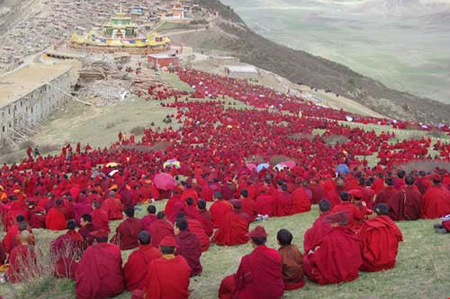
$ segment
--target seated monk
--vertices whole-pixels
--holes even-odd
[[[102,209],[104,209],[108,214],[108,219],[111,220],[119,220],[123,219],[123,207],[122,203],[120,199],[116,198],[114,190],[113,192],[112,190],[109,194],[108,198],[102,203]]]
[[[99,201],[94,201],[93,204],[92,221],[93,224],[108,232],[109,234],[110,230],[109,225],[109,220],[108,213],[100,207],[103,207]]]
[[[276,190],[272,193],[273,199],[273,215],[276,216],[287,216],[291,214],[292,208],[292,196],[288,191],[288,185],[284,184],[280,186],[281,190]]]
[[[14,248],[11,252],[9,258],[9,268],[7,273],[9,280],[13,283],[19,282],[27,279],[36,274],[36,269],[37,265],[36,254],[34,246],[30,244],[31,233],[26,230],[20,233],[19,238],[19,245]]]
[[[164,212],[161,211],[157,213],[157,221],[154,222],[149,228],[149,232],[152,237],[152,245],[154,246],[158,246],[161,241],[164,237],[169,236],[174,237],[173,226],[173,224],[167,220],[166,216]]]
[[[18,215],[16,218],[16,223],[13,225],[8,229],[6,234],[2,241],[2,243],[7,253],[10,253],[12,249],[12,242],[14,242],[14,238],[19,234],[19,223],[25,222],[25,217],[22,215]]]
[[[10,251],[20,244],[19,239],[20,233],[23,231],[27,230],[31,234],[30,237],[30,245],[35,245],[35,239],[31,229],[26,221],[21,221],[23,222],[18,223],[18,230],[15,234],[11,235],[10,246]]]
[[[214,225],[212,219],[211,213],[206,209],[206,201],[202,200],[199,200],[197,204],[199,209],[199,212],[198,219],[202,224],[204,229],[207,236],[210,237],[213,235]]]
[[[210,212],[212,216],[214,225],[214,229],[219,227],[228,211],[232,211],[233,209],[232,204],[228,201],[224,199],[222,193],[218,192],[214,192],[214,202],[211,206],[210,208]]]
[[[107,243],[108,239],[108,233],[102,229],[92,233],[95,238],[96,243],[89,247],[82,256],[75,273],[75,279],[76,283],[75,288],[77,299],[105,298],[117,296],[124,291],[124,280],[122,272],[122,260],[120,248],[116,245]]]
[[[131,253],[126,264],[125,264],[124,268],[125,288],[128,290],[145,290],[147,284],[148,276],[148,267],[151,261],[158,258],[162,256],[161,252],[155,247],[151,246],[151,235],[146,231],[141,231],[139,234],[139,248]]]
[[[291,214],[294,214],[303,213],[311,210],[312,203],[303,187],[298,187],[293,191],[292,196],[292,203]]]
[[[202,224],[199,220],[186,216],[183,212],[180,212],[177,219],[180,218],[184,218],[186,219],[188,223],[189,231],[196,235],[201,244],[201,246],[202,252],[207,251],[210,246],[211,242],[209,238],[206,234],[204,228]]]
[[[248,215],[249,219],[250,223],[251,222],[255,221],[257,214],[256,207],[256,203],[253,199],[249,198],[249,194],[248,190],[244,189],[240,191],[240,200],[242,204],[242,211]]]
[[[142,224],[145,230],[149,231],[148,230],[151,224],[155,222],[157,220],[156,213],[156,207],[153,205],[149,205],[147,208],[147,212],[148,214],[141,219]]]
[[[83,236],[84,242],[83,247],[85,248],[93,244],[95,239],[95,238],[92,234],[92,233],[101,229],[102,228],[94,224],[93,223],[92,216],[88,214],[86,214],[82,216],[80,221],[81,227],[79,231],[79,233]]]
[[[335,284],[355,280],[359,275],[358,271],[362,263],[361,257],[360,242],[358,237],[348,226],[348,211],[345,210],[340,212],[328,215],[322,220],[332,227],[327,234],[315,245],[317,246],[304,253],[303,262],[303,266],[304,272],[310,280],[322,285],[329,284]]]
[[[397,194],[398,190],[396,189],[394,185],[394,181],[392,177],[389,177],[385,179],[385,183],[387,186],[377,193],[374,200],[374,204],[383,203],[388,205],[390,201],[392,197],[393,197]]]
[[[38,206],[36,206],[36,202],[31,200],[28,204],[28,209],[27,213],[28,213],[29,224],[32,229],[35,228],[45,228],[45,223],[46,213],[45,208]]]
[[[161,240],[159,245],[163,256],[150,262],[148,269],[148,279],[146,289],[147,290],[145,298],[169,298],[186,299],[190,296],[189,287],[191,272],[190,266],[182,255],[175,256],[175,252],[177,244],[173,237],[167,236]]]
[[[234,210],[227,212],[221,223],[215,233],[213,240],[217,245],[224,246],[222,245],[229,246],[244,244],[248,242],[249,223],[248,219],[243,216],[240,210],[241,205],[239,201],[235,200],[237,201],[233,201]]]
[[[57,199],[55,202],[55,207],[50,209],[47,214],[46,217],[45,224],[46,222],[46,228],[52,230],[62,230],[66,229],[66,225],[65,211],[64,211],[62,206],[63,202],[62,199]]]
[[[364,271],[377,271],[386,270],[394,267],[398,250],[398,243],[403,240],[402,234],[400,230],[388,215],[389,209],[385,204],[377,204],[374,208],[374,210],[377,215],[375,218],[365,221],[359,233],[361,241],[362,259],[363,263],[360,269]]]
[[[236,273],[223,279],[220,286],[219,293],[219,298],[253,299],[266,298],[277,299],[282,297],[284,292],[284,285],[282,271],[282,260],[280,255],[277,251],[266,246],[267,234],[265,230],[262,226],[258,226],[249,233],[252,246],[254,249],[251,253],[243,257]]]
[[[183,256],[187,262],[191,269],[191,276],[195,276],[200,274],[202,272],[202,268],[200,260],[202,252],[201,244],[197,237],[194,233],[190,232],[187,220],[183,218],[178,218],[174,224],[174,228],[175,240],[178,246],[177,249],[177,254]]]
[[[390,198],[389,205],[390,210],[389,215],[392,220],[416,220],[420,218],[420,214],[422,205],[422,196],[418,189],[415,185],[415,180],[413,176],[408,176],[405,178],[406,188],[401,189],[395,196]]]
[[[73,219],[77,222],[78,226],[82,215],[87,214],[91,214],[92,216],[92,207],[90,203],[88,202],[87,197],[80,197],[80,201],[75,204],[72,209],[73,215]]]
[[[340,194],[341,199],[341,203],[335,206],[334,207],[331,212],[335,213],[343,211],[347,211],[349,217],[348,221],[348,225],[353,229],[357,229],[360,225],[365,216],[362,210],[352,203],[350,201],[350,195],[348,192],[344,191]]]
[[[128,206],[125,209],[126,219],[116,228],[116,232],[112,239],[111,238],[111,243],[118,244],[121,250],[126,250],[133,249],[139,246],[138,237],[139,233],[143,230],[143,226],[141,220],[134,217],[134,207]]]
[[[260,191],[260,195],[256,197],[256,211],[258,215],[262,215],[273,216],[273,203],[274,199],[273,199],[272,195],[269,194],[268,191],[267,187],[263,186]]]
[[[441,179],[439,175],[435,175],[433,179],[433,185],[427,190],[423,196],[423,205],[421,211],[422,218],[426,218],[431,219],[442,217],[450,213],[450,191],[441,185]]]
[[[282,270],[284,285],[284,290],[292,290],[301,288],[305,285],[302,266],[303,260],[303,256],[296,245],[291,244],[293,237],[292,233],[286,229],[282,229],[278,231],[277,236],[278,244],[281,246],[278,251],[282,259],[283,267],[282,265]]]
[[[83,248],[83,239],[82,235],[75,230],[76,226],[76,222],[73,220],[68,220],[67,226],[68,232],[60,236],[51,243],[51,251],[53,256],[56,260],[55,276],[61,278],[67,278],[74,279],[77,265],[77,261],[81,256]]]

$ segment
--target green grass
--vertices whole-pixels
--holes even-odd
[[[434,220],[421,220],[417,221],[397,223],[404,235],[404,242],[400,244],[396,267],[388,271],[369,273],[360,272],[360,277],[354,282],[337,285],[320,286],[308,281],[303,289],[294,291],[286,292],[284,298],[408,298],[447,298],[450,294],[450,272],[448,272],[450,243],[447,236],[435,234],[432,227]],[[230,247],[220,247],[213,244],[209,250],[203,253],[202,257],[203,273],[198,277],[191,279],[190,287],[193,291],[190,298],[216,298],[221,279],[225,276],[234,273],[237,269],[242,256],[251,252],[250,244]],[[302,249],[304,232],[310,227],[319,214],[315,206],[311,212],[288,217],[274,218],[262,223],[255,223],[251,226],[263,224],[269,233],[268,245],[277,249],[275,236],[278,230],[282,228],[289,229],[294,235],[294,242]],[[45,297],[39,296],[39,298],[74,298],[74,282],[59,279],[53,287],[52,297]],[[40,242],[49,242],[56,237],[58,233],[40,230],[34,233]],[[14,296],[8,284],[0,286],[0,294]],[[139,206],[138,217],[145,215],[146,206]],[[165,201],[160,201],[155,204],[159,210],[163,209]],[[131,251],[123,251],[122,255],[125,263]],[[125,293],[115,298],[131,298],[131,293]],[[120,221],[112,221],[111,225],[112,231],[116,228]],[[43,286],[37,288],[49,288],[49,281]]]

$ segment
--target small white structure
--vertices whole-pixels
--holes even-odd
[[[259,74],[258,70],[255,66],[249,65],[237,65],[233,66],[225,66],[225,71],[229,77],[236,77],[253,78],[258,76]]]

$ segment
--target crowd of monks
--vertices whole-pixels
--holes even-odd
[[[394,268],[399,243],[403,237],[394,221],[441,218],[450,213],[450,174],[443,169],[404,172],[398,164],[419,160],[450,161],[449,144],[440,142],[432,146],[439,154],[433,157],[429,154],[431,138],[392,140],[396,134],[388,132],[377,133],[345,125],[346,112],[315,105],[307,101],[242,81],[180,68],[177,76],[194,88],[192,94],[178,93],[175,101],[167,103],[165,95],[156,97],[163,106],[175,108],[178,112],[170,117],[181,124],[181,129],[148,127],[139,142],[133,135],[128,139],[121,133],[112,147],[94,149],[89,145],[64,146],[59,155],[33,158],[30,153],[21,163],[3,166],[0,171],[0,217],[6,234],[0,246],[0,264],[9,262],[8,279],[12,284],[36,275],[39,251],[34,244],[39,235],[34,235],[33,228],[65,231],[50,244],[55,276],[75,279],[77,298],[103,298],[115,296],[126,290],[132,291],[134,298],[189,298],[189,279],[202,273],[201,256],[214,242],[216,246],[234,246],[251,243],[254,250],[242,258],[237,272],[224,278],[218,291],[219,298],[281,298],[283,292],[304,287],[305,279],[320,284],[340,283],[357,279],[359,271],[379,271]],[[309,212],[313,204],[319,205],[320,216],[305,233],[302,250],[293,243],[293,232],[281,228],[275,237],[281,247],[277,250],[265,246],[268,235],[262,224],[250,230],[251,222]],[[379,119],[352,115],[354,122],[383,125],[402,129],[408,126],[428,130],[414,123]],[[136,205],[168,198],[163,212],[151,204],[147,206],[147,215],[141,219],[135,217]],[[175,184],[171,188],[160,187],[154,179],[159,172],[174,177]],[[237,109],[223,100],[225,96],[259,109]],[[365,156],[375,155],[380,159],[377,166],[369,167]],[[346,142],[330,143],[326,141],[329,136],[346,136]],[[449,232],[450,221],[440,222],[435,231]],[[122,261],[122,250],[132,250],[127,262]],[[431,129],[449,133],[449,126],[443,125]],[[294,161],[290,166],[272,167],[286,160]],[[114,231],[110,230],[110,221],[122,221]],[[164,166],[166,160],[178,160],[177,166]],[[348,166],[346,171],[335,171],[340,163]],[[256,168],[265,161],[270,167]],[[314,129],[322,129],[324,133],[314,134]],[[207,98],[202,103],[194,98]]]

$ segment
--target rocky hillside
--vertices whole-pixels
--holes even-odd
[[[342,65],[299,50],[294,50],[271,41],[251,31],[237,14],[230,7],[223,5],[219,0],[201,0],[200,4],[205,7],[217,10],[224,21],[216,24],[226,35],[220,38],[206,37],[203,44],[198,46],[231,52],[243,61],[273,72],[294,82],[299,82],[312,87],[331,90],[336,93],[350,98],[380,113],[394,118],[411,119],[424,122],[450,122],[450,105],[391,89],[372,79],[361,75]]]

